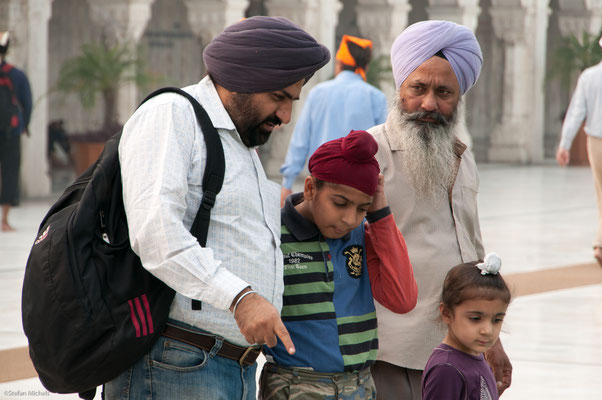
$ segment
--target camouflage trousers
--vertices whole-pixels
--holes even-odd
[[[369,368],[359,372],[339,373],[320,373],[297,368],[285,368],[266,362],[262,371],[259,383],[259,400],[376,400],[376,389]]]

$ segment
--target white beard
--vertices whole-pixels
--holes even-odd
[[[409,113],[404,111],[398,97],[396,98],[393,110],[396,124],[399,129],[403,152],[404,167],[407,171],[418,198],[434,200],[442,197],[442,193],[447,193],[455,178],[456,168],[455,169],[456,157],[454,149],[455,137],[453,131],[457,121],[457,114],[455,110],[451,117],[446,119],[439,124],[416,122],[417,116],[420,112]]]

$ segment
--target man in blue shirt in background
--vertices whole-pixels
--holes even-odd
[[[387,113],[387,104],[385,95],[379,90],[366,82],[366,71],[371,58],[372,44],[370,40],[344,34],[336,55],[335,68],[335,78],[317,85],[311,90],[306,100],[301,114],[295,126],[284,163],[279,171],[283,174],[281,194],[281,207],[284,203],[284,199],[292,192],[293,183],[303,168],[308,157],[323,143],[345,136],[352,130],[365,130],[373,126],[384,123]]]
[[[19,202],[19,188],[20,154],[20,137],[22,133],[28,134],[28,126],[32,109],[32,99],[29,82],[24,72],[5,62],[5,58],[9,47],[9,32],[0,32],[0,62],[1,76],[4,81],[4,89],[8,89],[10,99],[7,104],[3,104],[1,111],[8,112],[13,109],[12,115],[8,114],[9,124],[4,127],[0,127],[0,158],[1,184],[0,203],[2,211],[1,230],[5,232],[15,230],[8,222],[8,214],[12,206],[17,206]]]

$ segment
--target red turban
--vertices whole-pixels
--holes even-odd
[[[349,186],[361,191],[371,196],[376,192],[380,170],[379,165],[374,156],[378,149],[378,145],[374,138],[367,131],[351,131],[347,136],[324,143],[314,152],[309,161],[308,168],[312,176],[322,181]]]

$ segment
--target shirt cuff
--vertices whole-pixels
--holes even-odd
[[[292,187],[295,181],[296,177],[287,176],[283,176],[282,185],[285,189],[292,190]]]
[[[244,289],[250,285],[246,282],[226,269],[221,268],[215,275],[208,285],[208,289],[201,300],[210,304],[216,308],[221,310],[225,310],[229,309],[235,297]]]
[[[369,223],[373,223],[391,214],[390,208],[391,207],[387,206],[379,210],[373,212],[367,213],[366,218]]]

